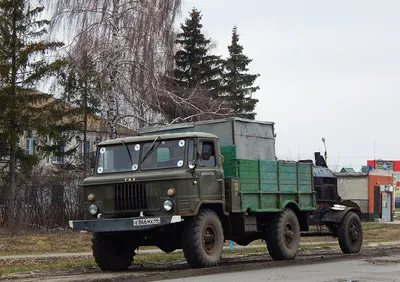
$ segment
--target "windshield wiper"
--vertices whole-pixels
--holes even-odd
[[[153,151],[158,148],[158,147],[161,143],[160,141],[157,145],[157,146],[155,146],[155,142],[159,139],[161,138],[158,135],[152,143],[149,149],[144,156],[141,161],[140,164],[142,164]]]
[[[127,151],[129,158],[131,162],[132,167],[134,165],[133,162],[131,154],[127,146],[123,140],[122,139],[122,143],[125,148]]]

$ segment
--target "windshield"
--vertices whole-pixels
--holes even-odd
[[[116,172],[137,171],[139,167],[139,153],[141,148],[141,144],[129,144],[124,144],[111,146],[99,147],[99,154],[96,172],[99,174],[104,173]]]
[[[142,155],[147,157],[142,160],[141,169],[144,170],[166,168],[175,168],[182,167],[184,163],[185,150],[186,144],[185,140],[179,139],[174,140],[158,140],[155,142],[148,142],[143,144]]]

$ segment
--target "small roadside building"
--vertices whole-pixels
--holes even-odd
[[[361,210],[363,219],[371,221],[378,218],[381,218],[385,221],[393,221],[394,211],[395,213],[393,179],[393,171],[376,169],[368,172],[342,172],[336,173],[338,184],[338,193],[342,200],[349,200],[359,205]]]

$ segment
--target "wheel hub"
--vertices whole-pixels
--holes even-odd
[[[206,252],[206,253],[211,255],[214,254],[216,247],[217,237],[217,233],[215,228],[211,225],[206,225],[203,231],[203,247]]]
[[[349,231],[350,237],[353,242],[357,241],[359,237],[359,232],[358,227],[355,223],[351,223],[349,227]]]
[[[285,226],[284,232],[285,244],[288,248],[289,247],[292,245],[294,238],[295,233],[294,230],[294,226],[289,222],[287,222]]]

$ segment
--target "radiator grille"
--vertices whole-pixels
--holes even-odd
[[[146,191],[146,183],[125,183],[119,184],[114,185],[114,189],[115,209],[116,211],[121,210],[119,211],[134,210],[139,210],[147,209],[148,207]]]

